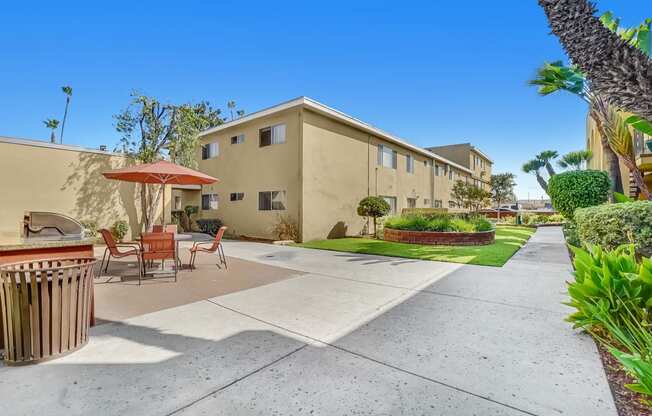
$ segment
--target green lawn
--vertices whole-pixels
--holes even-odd
[[[391,256],[418,259],[491,266],[502,266],[529,238],[535,232],[534,228],[510,226],[501,226],[496,229],[496,240],[494,244],[482,246],[438,246],[411,244],[388,242],[381,240],[354,237],[328,240],[317,240],[295,245],[300,247],[347,252]]]

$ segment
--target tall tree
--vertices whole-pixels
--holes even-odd
[[[233,120],[234,118],[234,111],[236,107],[236,105],[235,101],[231,100],[230,99],[227,103],[227,106],[230,112],[230,119]]]
[[[72,88],[69,86],[64,86],[60,88],[62,89],[62,91],[66,96],[66,102],[63,119],[61,127],[60,142],[63,143],[64,131],[65,126],[67,118],[68,111],[71,99],[72,93]]]
[[[458,179],[451,190],[451,197],[457,201],[459,205],[472,211],[476,212],[486,206],[491,197],[491,193],[471,184],[466,183]]]
[[[541,188],[547,193],[547,188],[548,186],[546,181],[541,175],[540,170],[544,167],[544,163],[538,159],[534,159],[525,163],[522,167],[523,172],[530,174],[534,174]]]
[[[566,154],[562,156],[558,162],[559,166],[565,169],[571,168],[577,170],[581,170],[585,168],[593,156],[591,150],[581,150],[579,151],[573,151]]]
[[[116,124],[116,129],[122,136],[119,149],[141,163],[152,163],[167,156],[171,161],[188,166],[194,166],[195,154],[198,144],[198,133],[202,130],[222,124],[223,120],[220,116],[220,110],[212,108],[208,102],[201,102],[197,104],[172,105],[162,103],[155,98],[132,92],[130,106],[115,116]],[[140,189],[141,197],[141,222],[147,231],[153,225],[155,213],[160,201],[162,187],[142,184]]]
[[[547,150],[537,154],[536,158],[542,161],[550,178],[556,174],[552,166],[551,162],[559,156],[558,152],[553,150]]]
[[[642,117],[648,121],[652,121],[652,76],[652,61],[648,53],[613,31],[595,16],[596,10],[595,5],[587,0],[538,0],[539,5],[544,9],[553,33],[559,38],[569,58],[591,81],[591,88],[599,95],[603,96],[611,105]],[[644,28],[642,32],[644,37],[650,35]]]
[[[576,67],[570,66],[565,66],[560,60],[552,63],[545,63],[538,69],[536,78],[529,81],[530,85],[538,86],[539,95],[546,96],[561,91],[565,91],[575,95],[587,103],[589,108],[589,116],[593,121],[596,126],[600,141],[607,164],[607,169],[612,185],[612,190],[623,194],[622,181],[620,167],[618,156],[611,147],[607,136],[603,126],[603,116],[599,113],[598,109],[602,108],[603,98],[597,95],[591,90],[590,83],[583,74]]]
[[[492,199],[499,207],[497,215],[497,219],[500,220],[500,205],[511,198],[514,193],[514,187],[516,186],[515,179],[515,175],[512,173],[503,173],[499,174],[493,174],[490,181],[491,187],[491,193]]]
[[[55,132],[58,127],[59,123],[59,121],[55,119],[47,119],[43,121],[43,122],[46,127],[51,130],[51,135],[50,137],[51,143],[56,143],[56,134]]]

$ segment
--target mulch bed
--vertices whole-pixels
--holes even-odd
[[[635,382],[622,368],[616,358],[612,356],[606,348],[599,343],[596,343],[598,348],[608,381],[612,392],[619,416],[645,416],[652,415],[652,408],[649,407],[642,403],[643,395],[631,391],[623,385]]]

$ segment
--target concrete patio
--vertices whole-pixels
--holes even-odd
[[[274,276],[246,287],[217,294],[207,293],[203,300],[97,326],[89,345],[75,354],[48,363],[20,368],[0,367],[0,415],[79,415],[88,413],[106,415],[223,415],[314,414],[425,415],[617,415],[595,345],[589,337],[572,331],[562,319],[569,311],[561,303],[570,265],[559,228],[541,228],[505,267],[494,268],[322,251],[244,242],[227,242],[225,249],[231,260],[256,263],[262,274],[269,266]],[[193,278],[185,273],[180,280]]]

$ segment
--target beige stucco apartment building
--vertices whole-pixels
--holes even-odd
[[[472,171],[472,179],[474,185],[487,191],[491,190],[490,182],[491,178],[493,161],[484,153],[469,143],[456,144],[428,147],[427,150],[440,155],[465,167]]]
[[[109,227],[117,220],[127,221],[134,236],[140,235],[140,200],[136,184],[105,179],[100,173],[116,168],[125,166],[128,160],[124,155],[120,154],[40,141],[0,137],[0,240],[15,238],[21,234],[23,216],[26,211],[45,211],[61,213],[82,221],[94,221],[101,227]],[[169,198],[166,204],[167,218],[171,218]]]
[[[306,97],[300,97],[205,131],[200,135],[201,147],[197,153],[199,170],[220,179],[219,183],[205,186],[199,191],[173,190],[173,205],[178,207],[193,204],[199,205],[201,218],[219,218],[229,227],[232,234],[275,239],[273,230],[281,216],[295,222],[299,230],[298,239],[304,241],[319,238],[331,238],[363,233],[368,222],[357,215],[356,208],[361,199],[370,195],[381,196],[389,202],[394,212],[413,207],[420,208],[441,207],[455,210],[460,209],[450,195],[452,187],[457,180],[486,182],[491,173],[491,160],[478,151],[474,151],[461,163],[428,150],[412,145],[397,137]],[[471,154],[479,154],[485,163],[485,169],[470,165]]]

